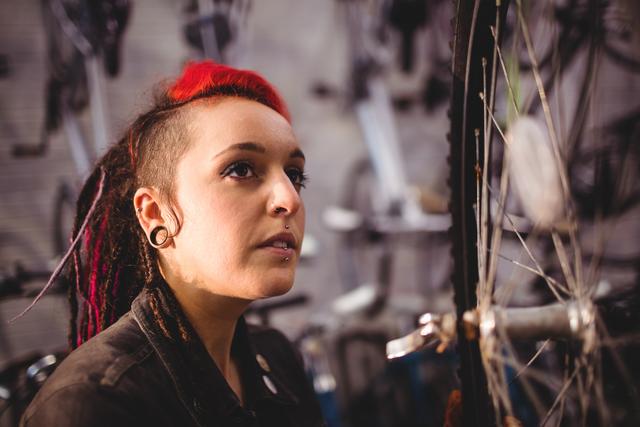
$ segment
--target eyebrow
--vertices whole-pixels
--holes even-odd
[[[300,158],[304,160],[305,160],[305,157],[301,149],[297,148],[291,152],[289,157],[292,158]]]
[[[251,151],[261,153],[265,153],[266,149],[262,146],[256,143],[250,142],[243,142],[241,143],[233,144],[220,152],[213,157],[216,158],[230,151],[235,151],[239,150],[244,151]]]
[[[266,148],[258,143],[252,142],[244,142],[240,143],[237,143],[230,146],[220,152],[213,157],[216,158],[222,155],[227,152],[240,150],[241,151],[250,151],[264,154],[266,152]],[[290,153],[289,158],[300,158],[305,160],[305,157],[301,149],[297,148]]]

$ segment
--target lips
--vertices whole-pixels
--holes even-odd
[[[292,251],[297,248],[297,244],[295,236],[291,233],[287,232],[282,232],[284,233],[279,233],[269,238],[259,245],[260,248],[272,248],[287,251]]]

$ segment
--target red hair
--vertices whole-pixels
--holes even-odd
[[[254,71],[237,69],[207,60],[199,62],[189,62],[185,67],[182,74],[167,91],[167,97],[171,102],[184,103],[200,98],[221,95],[237,96],[251,99],[261,103],[273,109],[290,122],[290,115],[285,103],[275,88],[260,75]]]

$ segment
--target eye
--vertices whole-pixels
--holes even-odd
[[[244,179],[251,178],[256,176],[253,166],[249,162],[243,161],[238,161],[240,162],[235,162],[230,165],[222,172],[221,176],[240,179]]]
[[[306,183],[308,179],[304,172],[300,169],[296,168],[290,168],[285,170],[287,175],[293,184],[293,185],[297,187],[304,188]]]

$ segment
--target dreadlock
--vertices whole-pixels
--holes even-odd
[[[257,73],[235,69],[208,61],[187,64],[181,76],[169,87],[156,96],[154,106],[136,119],[124,135],[98,162],[83,187],[78,200],[73,232],[74,239],[82,232],[80,243],[72,248],[72,261],[67,270],[69,289],[68,294],[71,318],[68,338],[71,348],[75,348],[113,323],[129,309],[133,300],[144,287],[149,288],[151,309],[165,336],[190,340],[189,332],[175,298],[162,298],[162,292],[170,292],[160,273],[156,249],[151,246],[138,222],[133,205],[134,191],[143,186],[153,186],[159,190],[160,197],[170,205],[173,201],[175,166],[188,147],[188,136],[184,106],[198,99],[234,96],[257,101],[273,109],[290,121],[290,117],[284,103],[274,88]],[[167,315],[159,309],[161,301],[169,306]],[[94,212],[88,220],[86,227],[81,229],[90,211]],[[172,210],[173,216],[179,229],[179,222]],[[99,189],[102,195],[97,198]]]

